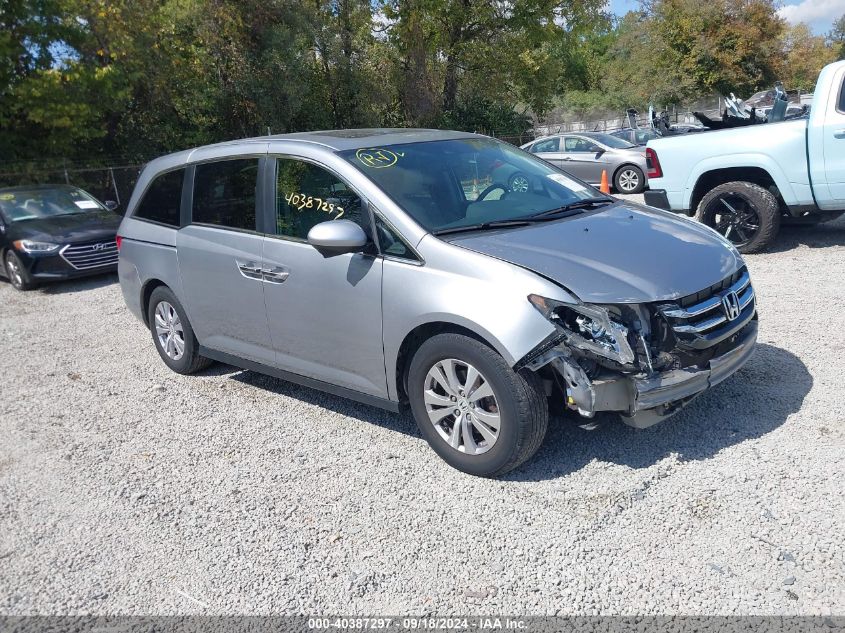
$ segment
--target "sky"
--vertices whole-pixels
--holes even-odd
[[[833,22],[845,13],[845,0],[782,0],[782,7],[779,11],[780,15],[790,23],[807,22],[815,34],[826,34],[831,30]],[[628,11],[639,8],[640,3],[636,0],[609,0],[610,9],[614,14],[623,15]]]

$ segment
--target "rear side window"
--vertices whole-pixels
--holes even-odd
[[[845,79],[843,79],[843,82],[840,88],[839,99],[838,106],[837,107],[839,111],[845,113]]]
[[[533,145],[531,150],[533,154],[534,153],[557,152],[559,149],[559,138],[555,137],[550,139],[539,141]]]
[[[192,214],[192,222],[252,231],[256,230],[256,193],[258,169],[258,159],[238,159],[196,165],[195,169]]]
[[[184,168],[159,175],[154,179],[136,208],[133,217],[152,221],[176,227],[180,227],[180,209]]]

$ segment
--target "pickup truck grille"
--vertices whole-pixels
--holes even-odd
[[[756,310],[755,294],[747,270],[743,268],[721,282],[707,289],[680,299],[676,303],[659,305],[659,311],[666,319],[675,337],[677,347],[681,349],[700,350],[711,347],[730,337],[741,329],[754,317]]]
[[[86,270],[118,264],[118,253],[116,244],[114,240],[104,242],[102,241],[92,243],[67,245],[59,252],[64,260],[74,268],[78,270]]]

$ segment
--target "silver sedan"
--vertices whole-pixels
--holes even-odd
[[[574,176],[595,185],[601,181],[602,172],[606,171],[610,182],[617,192],[626,194],[639,193],[647,187],[647,168],[644,148],[636,146],[623,139],[608,134],[592,132],[565,134],[543,137],[521,147]]]

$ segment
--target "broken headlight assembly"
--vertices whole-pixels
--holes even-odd
[[[554,324],[566,331],[568,343],[577,349],[603,357],[622,365],[632,365],[636,359],[635,354],[628,340],[629,328],[618,319],[608,307],[591,304],[570,304],[532,294],[527,297],[531,304]]]

